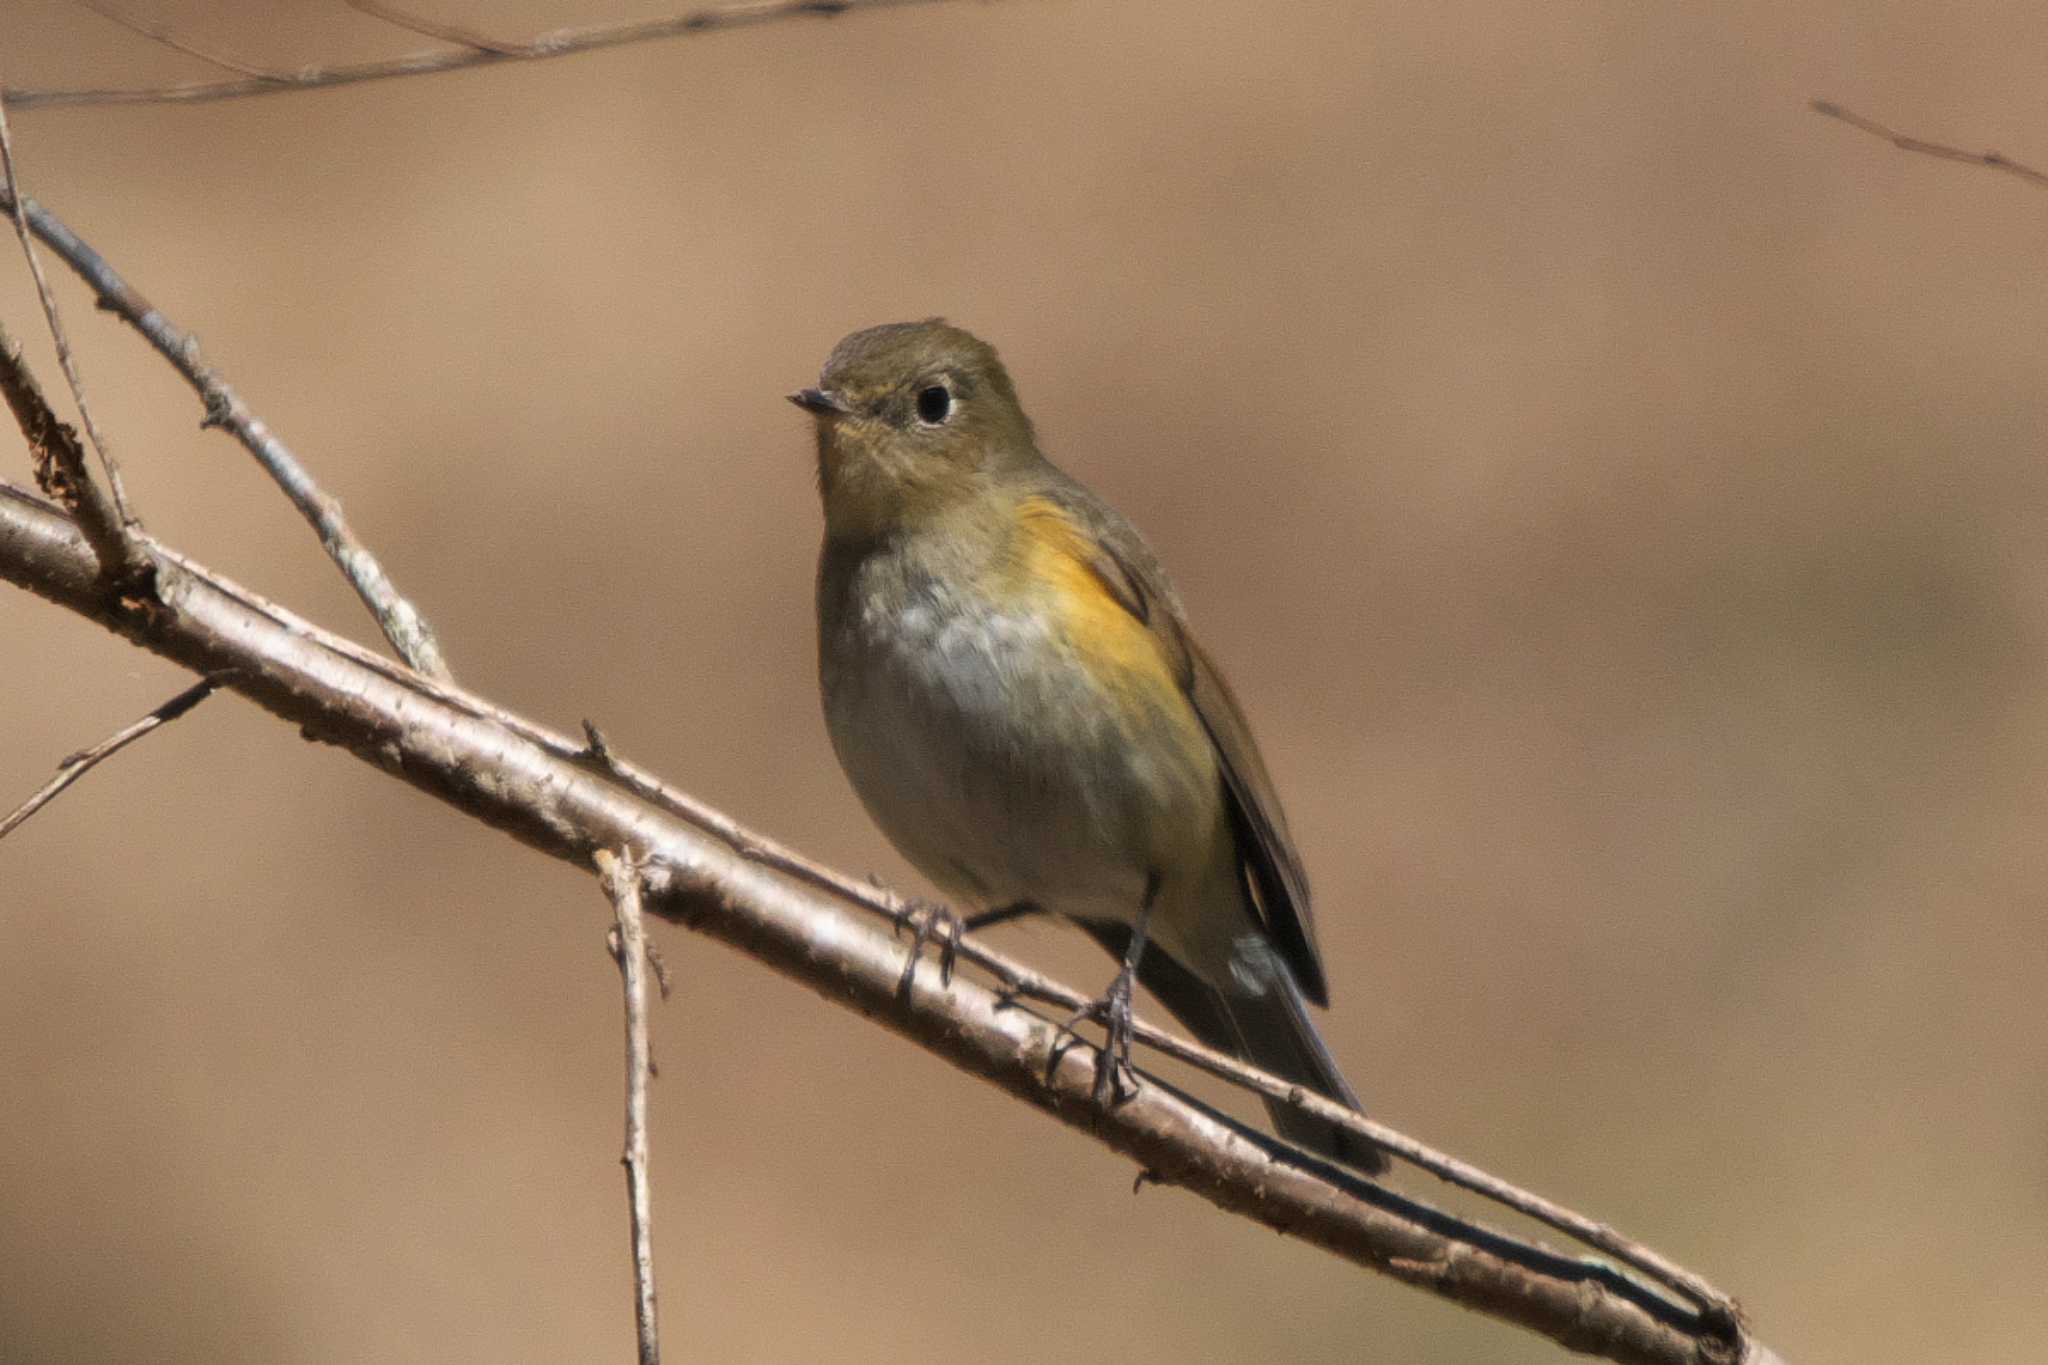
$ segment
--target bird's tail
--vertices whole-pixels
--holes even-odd
[[[1362,1113],[1362,1103],[1348,1085],[1308,1016],[1306,1002],[1286,965],[1271,954],[1260,954],[1255,962],[1239,963],[1264,989],[1243,989],[1237,973],[1222,974],[1234,990],[1213,987],[1154,943],[1141,956],[1137,978],[1202,1044],[1249,1061],[1252,1065]],[[1301,1146],[1361,1171],[1377,1174],[1386,1171],[1389,1159],[1379,1148],[1336,1125],[1270,1099],[1267,1105],[1278,1133]],[[1129,929],[1121,925],[1095,921],[1081,926],[1119,958],[1129,942]]]
[[[1283,964],[1275,962],[1277,980],[1264,993],[1217,993],[1236,1036],[1236,1050],[1258,1068],[1302,1085],[1353,1110],[1364,1112],[1360,1100],[1345,1080],[1308,1015],[1304,997]],[[1338,1126],[1281,1103],[1267,1101],[1276,1129],[1285,1137],[1309,1149],[1368,1173],[1385,1172],[1389,1162],[1383,1150]]]

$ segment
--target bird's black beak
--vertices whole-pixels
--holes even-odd
[[[788,395],[789,401],[811,413],[821,416],[840,416],[850,413],[851,409],[840,395],[830,389],[806,388]]]

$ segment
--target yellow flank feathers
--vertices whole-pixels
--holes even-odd
[[[1044,497],[1025,498],[1018,511],[1019,546],[1017,568],[1024,582],[1043,595],[1056,613],[1067,641],[1093,664],[1096,676],[1106,683],[1159,699],[1183,695],[1163,646],[1147,625],[1128,609],[1094,566],[1100,555],[1087,532],[1061,508]]]

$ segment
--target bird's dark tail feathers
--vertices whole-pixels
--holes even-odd
[[[1283,969],[1276,987],[1261,995],[1227,994],[1219,995],[1237,1035],[1241,1054],[1261,1069],[1303,1085],[1321,1095],[1362,1113],[1363,1105],[1343,1077],[1308,1015],[1300,990]],[[1388,1158],[1380,1148],[1337,1126],[1280,1103],[1268,1103],[1277,1131],[1294,1142],[1360,1170],[1379,1174],[1388,1168]]]
[[[1362,1113],[1363,1109],[1309,1018],[1305,1000],[1284,964],[1276,959],[1260,964],[1272,968],[1264,992],[1224,992],[1211,986],[1155,944],[1148,947],[1140,960],[1137,978],[1197,1040]],[[1339,1127],[1281,1103],[1267,1101],[1275,1127],[1288,1140],[1358,1170],[1377,1175],[1388,1168],[1387,1155],[1377,1147]],[[1081,926],[1115,956],[1121,957],[1130,937],[1127,926],[1096,921]]]

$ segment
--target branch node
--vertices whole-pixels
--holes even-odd
[[[666,1003],[673,995],[673,981],[670,970],[665,958],[652,941],[648,939],[643,946],[647,962],[655,977],[660,999]]]
[[[580,723],[586,739],[586,746],[580,756],[609,772],[617,773],[617,764],[606,737],[595,722],[585,717]]]

